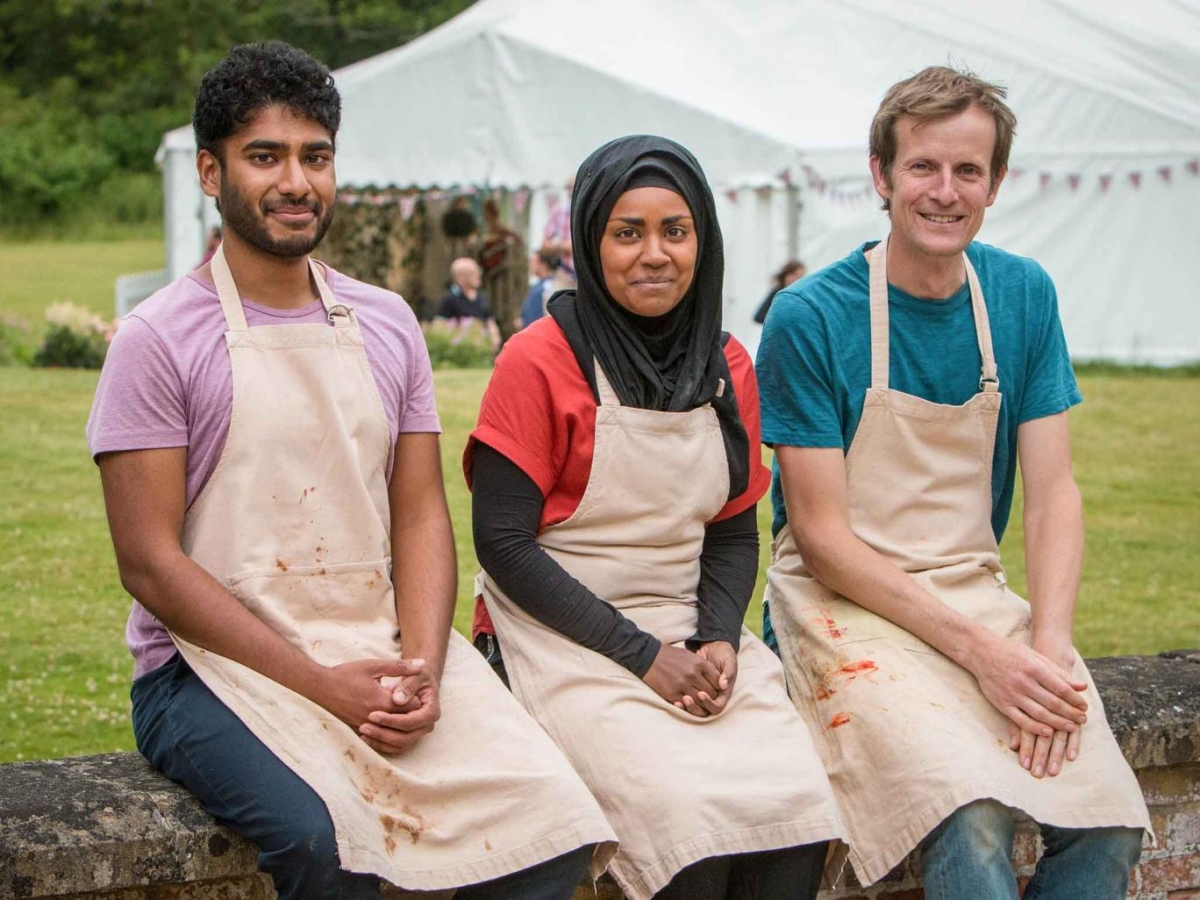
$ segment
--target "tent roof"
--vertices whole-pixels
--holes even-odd
[[[1173,0],[1062,0],[1010,0],[1004,4],[947,0],[915,0],[899,6],[888,0],[607,0],[485,0],[414,42],[337,71],[345,112],[339,141],[338,178],[344,184],[448,185],[462,183],[515,186],[561,183],[591,149],[619,134],[647,131],[671,136],[695,150],[715,186],[770,184],[780,171],[808,163],[832,177],[865,174],[866,129],[887,86],[931,63],[950,62],[1006,84],[1020,123],[1013,163],[1081,166],[1126,164],[1134,156],[1171,156],[1200,153],[1200,102],[1193,87],[1200,79],[1200,14]],[[167,134],[166,149],[192,148],[190,128]]]

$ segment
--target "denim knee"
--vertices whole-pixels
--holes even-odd
[[[943,843],[953,844],[957,853],[981,862],[1000,856],[1006,860],[1010,858],[1015,831],[1015,820],[1012,810],[995,800],[980,800],[961,807],[948,817],[926,840],[926,844]]]

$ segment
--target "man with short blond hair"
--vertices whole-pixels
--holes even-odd
[[[934,66],[890,88],[872,124],[870,169],[890,220],[890,234],[778,293],[758,351],[764,440],[777,451],[773,495],[775,536],[764,625],[777,636],[794,701],[816,735],[850,834],[850,859],[862,884],[872,884],[920,846],[926,896],[971,900],[1019,896],[1011,865],[1015,808],[1039,822],[1045,850],[1024,898],[1123,899],[1148,818],[1136,781],[1113,738],[1090,676],[1072,644],[1073,616],[1083,557],[1082,503],[1071,470],[1067,410],[1080,401],[1049,277],[1037,263],[973,241],[1004,180],[1016,122],[1002,89],[967,73]],[[1007,589],[997,547],[1009,519],[1018,459],[1022,468],[1029,604]]]

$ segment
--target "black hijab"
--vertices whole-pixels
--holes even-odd
[[[559,292],[549,301],[548,311],[565,333],[580,366],[598,400],[594,361],[598,361],[623,405],[670,412],[687,411],[710,402],[717,414],[725,445],[730,477],[730,499],[741,495],[749,485],[750,457],[747,433],[742,423],[723,346],[729,336],[721,331],[723,265],[723,245],[712,194],[699,163],[691,153],[677,143],[661,137],[639,135],[615,139],[592,153],[579,169],[572,198],[571,222],[572,248],[578,282],[577,290]],[[698,241],[695,271],[687,294],[674,309],[659,317],[642,317],[628,311],[614,301],[605,285],[600,258],[600,243],[613,207],[625,191],[648,186],[666,187],[683,197],[693,215]],[[717,397],[719,382],[724,381],[724,391]]]

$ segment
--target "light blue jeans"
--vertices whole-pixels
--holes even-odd
[[[1016,821],[1013,811],[997,801],[984,800],[965,805],[940,824],[922,843],[922,871],[926,900],[1019,900],[1018,886],[1011,864]],[[1023,895],[1023,900],[1124,900],[1127,894],[1130,873],[1141,853],[1142,829],[1119,827],[1071,829],[1039,824],[1045,850]]]

